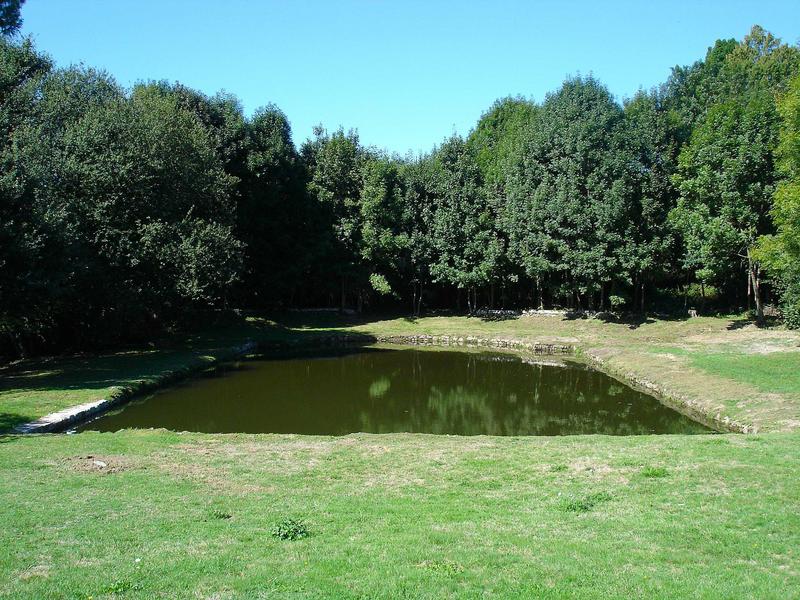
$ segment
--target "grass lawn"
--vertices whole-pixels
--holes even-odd
[[[337,332],[368,337],[416,334],[477,336],[570,344],[612,373],[649,382],[705,411],[750,424],[765,433],[746,435],[513,438],[359,434],[342,437],[182,434],[157,430],[0,437],[0,597],[21,598],[629,598],[800,598],[800,430],[800,334],[780,329],[758,329],[738,319],[708,318],[628,324],[541,316],[493,322],[459,317],[371,320],[302,313],[249,321],[137,350],[104,355],[19,362],[0,370],[0,429],[75,404],[103,397],[114,389],[192,364],[207,364],[246,339],[296,341]],[[294,541],[274,538],[272,529],[286,519],[303,520],[311,535]]]
[[[0,456],[0,596],[16,598],[471,598],[475,597],[520,598],[787,598],[800,596],[799,434],[691,436],[508,438],[407,435],[353,435],[344,437],[209,435],[130,430],[122,433],[5,438]],[[305,521],[311,536],[291,542],[271,536],[273,527],[287,517]]]
[[[356,435],[337,437],[174,434],[159,430],[115,433],[5,438],[0,456],[0,596],[27,598],[235,598],[427,598],[518,597],[787,598],[800,596],[800,487],[796,484],[800,461],[798,434],[693,436],[502,438],[413,435]],[[273,527],[287,517],[305,521],[311,536],[288,542],[271,536]]]

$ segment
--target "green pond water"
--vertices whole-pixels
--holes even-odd
[[[642,393],[604,374],[574,362],[546,364],[504,353],[372,347],[240,362],[172,388],[160,391],[83,425],[80,430],[114,431],[125,428],[157,428],[201,432],[283,433],[341,435],[356,432],[390,433],[399,432],[469,435],[520,435],[704,433],[710,430]]]

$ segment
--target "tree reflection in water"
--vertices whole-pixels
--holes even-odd
[[[113,430],[125,427],[166,427],[171,429],[216,432],[264,432],[338,435],[354,432],[415,432],[470,435],[554,435],[595,433],[621,435],[656,433],[702,433],[707,429],[661,404],[651,396],[635,390],[599,372],[577,364],[562,365],[534,364],[509,354],[410,349],[363,349],[313,357],[300,357],[246,362],[223,374],[191,382],[156,394],[87,425],[89,429]]]

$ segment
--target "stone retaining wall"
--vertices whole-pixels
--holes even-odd
[[[499,338],[485,338],[474,336],[456,336],[442,335],[438,336],[424,335],[395,335],[393,336],[378,336],[377,341],[387,343],[392,343],[410,345],[427,345],[471,347],[503,348],[530,352],[537,354],[569,354],[574,352],[574,346],[562,344],[552,344],[532,342],[517,339]]]

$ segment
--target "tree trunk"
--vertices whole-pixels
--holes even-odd
[[[645,315],[645,283],[642,279],[641,285],[640,302],[640,312]]]
[[[746,308],[749,313],[751,309],[751,290],[752,288],[751,281],[750,264],[748,270],[746,277]]]
[[[494,309],[495,299],[495,285],[493,281],[490,286],[490,309],[492,310]]]
[[[705,282],[701,281],[701,311],[704,312],[705,306],[705,288],[704,283]]]
[[[346,307],[346,279],[344,275],[342,275],[341,280],[341,302],[340,307],[341,311],[344,311]]]
[[[538,274],[535,279],[536,285],[538,304],[538,309],[541,310],[544,308],[543,301],[543,292],[542,288],[541,279]]]
[[[757,324],[762,325],[764,321],[763,305],[760,292],[760,268],[758,262],[753,260],[748,250],[748,267],[751,285],[756,308],[756,318]]]

